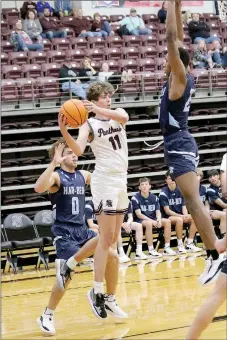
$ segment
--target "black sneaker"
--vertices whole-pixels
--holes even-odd
[[[104,294],[99,293],[97,294],[94,293],[94,288],[89,291],[88,290],[87,296],[93,312],[95,316],[101,319],[103,319],[107,318],[107,313],[105,307],[105,301]]]
[[[65,289],[65,285],[68,280],[71,279],[71,274],[72,270],[67,266],[66,261],[66,260],[61,259],[57,259],[55,260],[56,272],[56,276],[57,282],[59,287],[63,290]]]

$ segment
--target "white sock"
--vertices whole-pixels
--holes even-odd
[[[98,282],[94,281],[94,290],[95,294],[102,293],[100,294],[104,294],[104,286],[103,282]]]
[[[68,259],[66,263],[67,265],[70,269],[74,269],[74,267],[79,263],[74,259],[76,258],[72,257]]]
[[[178,246],[183,246],[183,244],[182,239],[178,239],[177,242],[178,242]]]
[[[136,253],[141,253],[142,251],[142,245],[137,245],[136,249]]]
[[[165,248],[166,248],[170,247],[170,243],[165,243]]]
[[[46,310],[45,308],[44,314],[49,315],[50,314],[54,314],[54,310],[50,309],[47,307],[46,306]]]
[[[126,255],[125,254],[123,247],[119,247],[118,250],[120,256]]]
[[[153,245],[149,246],[148,247],[149,251],[155,250],[154,249]]]
[[[189,244],[193,243],[193,239],[188,238],[187,240],[187,244]]]

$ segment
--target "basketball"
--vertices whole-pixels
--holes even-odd
[[[75,128],[80,127],[88,118],[88,112],[83,103],[81,100],[73,99],[71,99],[67,101],[61,106],[60,113],[62,113],[66,118],[67,124],[71,125],[70,126],[70,127]]]

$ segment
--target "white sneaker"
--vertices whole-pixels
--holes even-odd
[[[184,246],[183,245],[179,245],[177,248],[178,250],[178,254],[183,254],[187,253],[187,252]]]
[[[198,279],[198,281],[202,284],[203,284],[204,278],[208,276],[207,275],[210,269],[211,265],[211,259],[210,257],[206,259],[205,263],[205,267],[203,273],[202,272]]]
[[[175,251],[174,251],[169,247],[165,247],[164,250],[163,255],[174,256],[176,256],[177,255]]]
[[[203,276],[203,280],[202,284],[206,285],[210,284],[215,281],[218,277],[221,271],[223,264],[223,262],[225,259],[223,254],[219,254],[219,258],[217,260],[213,260],[211,257],[211,264],[209,269],[207,273]]]
[[[119,263],[126,263],[131,261],[131,259],[125,254],[121,255],[119,255]]]
[[[113,295],[107,295],[106,293],[105,298],[105,308],[107,312],[107,314],[123,319],[128,318],[128,316],[118,305]]]
[[[150,252],[149,250],[149,253],[152,257],[157,258],[162,257],[162,254],[161,254],[154,249],[153,248]]]
[[[142,252],[137,252],[135,256],[135,260],[144,260],[148,259],[148,256],[141,251]]]
[[[203,249],[195,246],[195,245],[193,242],[189,244],[186,244],[186,249],[188,252],[192,252],[194,253],[198,252],[203,251]]]
[[[45,334],[54,335],[56,334],[56,331],[54,325],[54,318],[53,314],[45,314],[45,311],[37,320],[37,322],[40,328]]]

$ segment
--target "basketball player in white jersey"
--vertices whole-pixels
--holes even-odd
[[[88,292],[88,300],[96,317],[103,319],[107,317],[107,312],[111,313],[109,306],[105,299],[103,282],[105,275],[108,251],[112,244],[116,242],[123,220],[124,215],[128,208],[127,185],[128,151],[125,125],[129,119],[128,115],[124,109],[118,108],[115,110],[110,109],[111,103],[111,96],[115,91],[110,83],[96,82],[89,86],[87,93],[87,99],[84,103],[89,113],[95,114],[95,117],[90,118],[80,127],[78,137],[76,140],[68,133],[65,118],[59,113],[59,126],[62,134],[67,144],[77,156],[82,155],[86,147],[87,141],[89,141],[96,160],[95,169],[91,178],[91,189],[93,201],[97,217],[100,233],[98,244],[94,256],[94,288]],[[62,270],[62,277],[66,279],[65,270]],[[122,318],[128,316],[122,310]],[[115,296],[110,297],[115,301]]]

